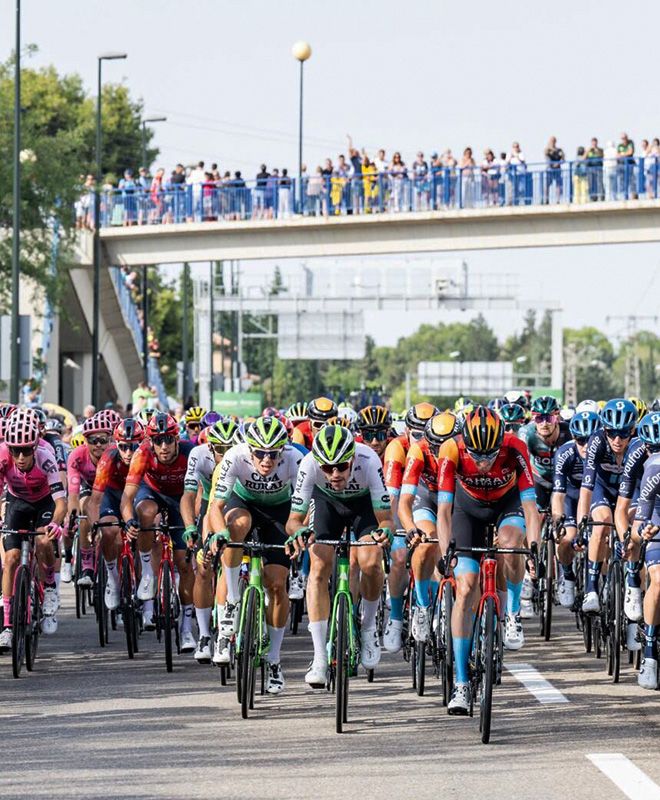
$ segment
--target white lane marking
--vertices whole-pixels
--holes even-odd
[[[531,664],[523,663],[514,663],[505,665],[507,670],[542,704],[546,704],[569,703],[570,701],[535,669]]]
[[[631,800],[660,800],[660,787],[655,783],[640,769],[621,753],[600,753],[598,754],[589,754],[585,756]]]

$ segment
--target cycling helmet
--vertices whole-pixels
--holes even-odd
[[[336,404],[330,399],[326,397],[321,397],[313,400],[309,403],[307,410],[307,415],[310,421],[319,422],[326,422],[330,419],[338,416],[338,409]]]
[[[111,410],[103,410],[98,412],[84,422],[82,430],[83,436],[87,437],[95,433],[105,433],[112,434],[119,423],[122,421],[120,416],[115,412]]]
[[[392,424],[392,416],[387,408],[377,405],[371,405],[365,407],[360,410],[357,416],[357,428],[360,430],[364,428],[390,428]]]
[[[200,406],[193,406],[186,410],[184,417],[186,424],[201,424],[204,417],[206,413],[206,409],[205,409]]]
[[[443,442],[452,437],[455,433],[457,416],[448,410],[435,415],[426,423],[424,430],[424,436],[428,444],[434,447],[439,447]]]
[[[151,438],[161,435],[172,435],[179,439],[179,427],[174,417],[164,412],[157,412],[151,417],[146,430],[146,434]]]
[[[142,442],[145,436],[145,431],[144,427],[140,421],[134,418],[126,418],[117,425],[114,431],[114,438],[116,442],[121,443],[133,444]]]
[[[508,404],[512,404],[514,403],[520,405],[523,409],[528,410],[530,407],[530,403],[528,398],[524,391],[516,389],[505,392],[504,398]]]
[[[262,412],[261,416],[266,417],[271,417],[273,416],[278,417],[280,413],[278,409],[272,406],[270,406],[265,408]]]
[[[40,437],[40,433],[38,425],[35,419],[22,415],[14,415],[7,421],[4,432],[5,442],[9,447],[34,447],[38,444]]]
[[[660,447],[660,412],[652,412],[646,414],[638,424],[637,433],[638,437],[647,445],[653,447]]]
[[[506,399],[499,397],[491,399],[488,403],[488,407],[492,410],[499,411],[502,405],[506,403]]]
[[[285,413],[290,420],[295,423],[300,422],[307,419],[308,404],[304,402],[292,403]]]
[[[134,416],[144,425],[145,429],[153,415],[157,413],[157,410],[154,408],[148,408],[144,407]]]
[[[586,411],[597,413],[600,413],[600,408],[597,402],[588,398],[587,400],[581,401],[576,407],[576,413],[580,413]]]
[[[313,441],[312,450],[313,456],[319,464],[331,466],[341,464],[350,460],[355,455],[355,443],[352,433],[346,428],[339,425],[326,425],[318,432]]]
[[[411,407],[406,414],[405,419],[406,427],[411,430],[423,432],[426,424],[433,416],[440,412],[432,403],[422,402]]]
[[[532,414],[557,414],[560,410],[560,406],[556,398],[551,396],[539,396],[532,402],[531,409]]]
[[[454,408],[454,413],[459,414],[466,414],[470,412],[474,407],[474,401],[470,398],[461,396],[455,401]]]
[[[633,403],[624,398],[615,398],[607,402],[600,413],[602,423],[604,428],[625,431],[632,431],[637,421],[637,410]]]
[[[0,418],[5,419],[12,415],[17,408],[16,404],[6,403],[1,405],[0,406]]]
[[[280,449],[288,442],[288,435],[285,427],[277,417],[260,417],[252,423],[247,430],[246,441],[251,448],[271,450]]]
[[[463,437],[467,450],[472,453],[485,456],[493,455],[499,450],[504,436],[504,427],[500,418],[495,412],[485,406],[477,405],[475,409],[466,415],[463,426]]]
[[[213,425],[217,422],[223,417],[217,412],[212,410],[207,412],[204,416],[202,420],[202,426],[205,428]]]
[[[513,425],[518,424],[523,424],[525,421],[525,410],[519,403],[504,403],[499,410],[499,414],[505,424],[509,424]]]
[[[341,424],[352,428],[357,421],[358,415],[356,411],[349,405],[343,405],[338,408],[338,413],[337,417]]]
[[[627,399],[635,406],[637,413],[637,421],[639,422],[646,414],[648,409],[645,402],[639,398],[633,396]]]
[[[600,428],[601,424],[599,415],[592,411],[583,411],[574,415],[570,421],[569,428],[571,435],[576,439],[587,439]]]
[[[239,426],[233,419],[221,419],[205,430],[207,430],[207,442],[212,446],[216,445],[221,446],[230,446],[235,444],[235,435]]]
[[[250,426],[251,423],[241,422],[237,424],[236,430],[234,434],[234,442],[237,444],[242,444],[246,443],[247,430]]]
[[[40,407],[36,406],[31,408],[31,410],[36,416],[38,420],[38,424],[40,428],[40,430],[44,430],[48,417],[47,413]]]
[[[61,419],[54,417],[47,419],[45,426],[45,430],[48,432],[54,433],[58,435],[61,435],[64,429],[64,425]]]
[[[651,405],[651,411],[660,411],[660,397],[659,397],[655,399],[654,400]]]
[[[74,449],[86,443],[82,432],[77,432],[71,436],[69,443],[71,448]]]
[[[352,431],[352,424],[349,418],[347,417],[338,416],[329,420],[326,424],[331,425],[338,425],[346,428]]]

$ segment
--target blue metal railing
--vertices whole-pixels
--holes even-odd
[[[159,361],[151,355],[148,359],[148,381],[150,386],[155,386],[157,391],[162,410],[168,410],[169,408],[168,396],[160,372]]]
[[[151,192],[140,188],[105,191],[101,197],[101,226],[156,224],[233,220],[285,219],[293,215],[314,216],[355,215],[378,213],[403,213],[419,211],[569,203],[579,205],[592,202],[637,199],[658,199],[660,158],[642,157],[615,161],[610,159],[569,161],[552,164],[489,164],[460,168],[431,168],[423,174],[405,171],[380,173],[370,172],[351,177],[339,174],[303,177],[301,188],[294,178],[166,186],[162,190]]]

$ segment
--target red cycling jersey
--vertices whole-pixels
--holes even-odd
[[[439,502],[452,502],[457,478],[465,492],[481,502],[492,503],[498,500],[517,484],[523,499],[527,499],[523,492],[535,491],[528,451],[526,445],[512,433],[505,433],[497,458],[487,473],[480,473],[474,461],[468,453],[462,435],[445,441],[440,449],[438,457],[438,482]]]
[[[104,492],[107,488],[119,491],[123,491],[129,470],[129,465],[125,464],[121,458],[117,447],[110,446],[104,453],[97,465],[95,478],[93,486],[93,491],[100,492]]]
[[[75,448],[70,454],[67,463],[67,482],[70,495],[76,495],[80,493],[81,485],[84,484],[91,487],[94,483],[97,466],[93,462],[87,444],[82,444]]]
[[[297,425],[296,425],[292,433],[291,440],[294,443],[302,445],[311,451],[312,447],[314,435],[311,429],[310,423],[308,420],[304,420]]]
[[[179,441],[177,457],[171,462],[164,464],[157,460],[156,456],[149,442],[144,442],[133,455],[125,484],[139,486],[142,481],[152,489],[167,497],[180,498],[184,490],[184,481],[187,469],[188,455],[193,448],[193,443],[185,441]]]
[[[402,483],[404,493],[410,493],[416,489],[420,482],[431,492],[437,492],[438,462],[436,458],[430,451],[428,442],[424,439],[412,444],[408,452]]]
[[[407,454],[409,447],[409,440],[407,435],[403,434],[389,442],[384,455],[384,466],[385,482],[389,493],[396,496],[400,493]]]

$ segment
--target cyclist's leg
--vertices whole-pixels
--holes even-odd
[[[0,637],[0,649],[11,648],[11,606],[14,590],[14,576],[19,563],[21,542],[19,537],[11,534],[4,534],[3,539],[4,556],[3,563],[2,582],[3,616]],[[7,528],[20,529],[25,526],[15,524],[16,516],[11,509],[11,500],[8,504],[5,522]]]
[[[94,569],[94,552],[91,537],[91,526],[88,520],[81,518],[79,521],[79,538],[82,573],[79,583],[80,586],[91,587],[93,583]],[[86,485],[82,485],[80,492],[80,506],[81,516],[86,515],[86,511],[91,493],[91,488]]]
[[[390,611],[388,623],[385,630],[383,641],[386,650],[390,652],[398,652],[401,648],[401,632],[403,624],[403,597],[408,578],[405,566],[406,562],[407,550],[405,539],[397,536],[394,540],[390,553],[390,569],[388,579],[390,602]]]
[[[645,563],[648,573],[649,584],[644,597],[644,640],[641,667],[638,677],[639,686],[649,689],[656,689],[658,672],[657,640],[660,629],[660,543],[653,543],[648,544],[645,556]]]
[[[593,527],[590,533],[588,548],[588,559],[587,582],[585,588],[585,595],[583,606],[583,611],[598,611],[600,607],[599,594],[599,581],[601,573],[608,557],[609,546],[608,542],[609,534],[609,528],[598,525]],[[590,512],[594,522],[600,522],[613,523],[613,509],[616,499],[609,496],[596,481]]]
[[[102,499],[99,512],[99,523],[104,527],[100,527],[101,535],[101,550],[106,567],[108,577],[105,594],[105,600],[107,607],[111,610],[116,609],[119,603],[119,574],[117,563],[121,545],[121,534],[118,522],[121,518],[120,508],[121,498],[121,491],[106,488]]]
[[[146,601],[153,600],[156,590],[155,574],[157,567],[153,553],[155,537],[153,531],[140,531],[137,538],[137,544],[142,574],[137,593],[139,599]],[[158,497],[156,492],[143,483],[138,488],[135,498],[135,508],[138,521],[142,528],[153,526],[159,513]]]
[[[233,492],[225,507],[224,513],[232,542],[244,542],[253,527],[252,515],[246,503]],[[226,548],[222,556],[223,570],[226,574],[227,588],[227,605],[233,607],[239,602],[239,578],[243,552],[240,548]]]
[[[505,582],[507,599],[506,603],[505,630],[504,642],[507,649],[520,649],[524,643],[524,636],[521,619],[521,594],[525,569],[525,560],[522,555],[510,554],[502,554],[497,557],[501,569],[499,573]],[[516,514],[510,514],[503,518],[498,528],[498,542],[500,547],[507,548],[516,548],[522,546],[525,534],[523,517]]]
[[[438,546],[434,544],[420,544],[415,549],[412,556],[411,563],[415,584],[416,604],[417,608],[413,622],[413,636],[420,641],[426,641],[430,633],[430,621],[428,613],[434,590],[434,572],[438,557]],[[422,486],[416,495],[413,510],[413,519],[416,526],[431,538],[435,538],[437,522],[435,510],[437,506],[437,497],[426,491],[421,491]]]

